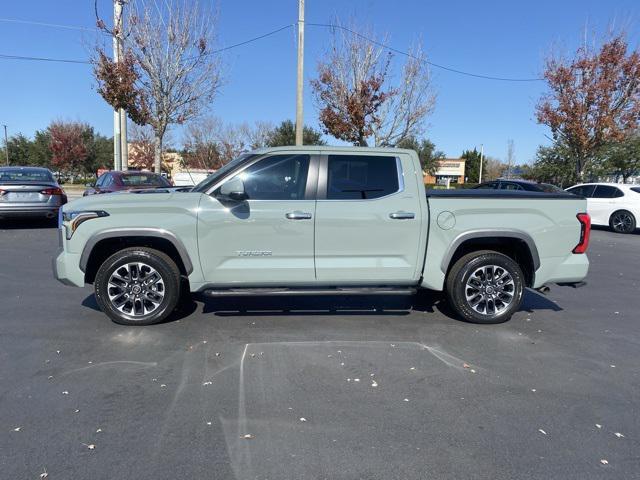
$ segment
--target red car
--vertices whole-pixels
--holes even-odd
[[[101,175],[94,184],[87,185],[88,188],[84,191],[83,196],[121,191],[139,190],[172,187],[171,182],[161,175],[149,172],[133,171],[110,171]]]

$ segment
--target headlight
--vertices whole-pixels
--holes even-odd
[[[67,240],[71,239],[77,228],[83,223],[88,220],[109,216],[108,212],[102,211],[68,211],[62,213],[62,223],[65,227]]]

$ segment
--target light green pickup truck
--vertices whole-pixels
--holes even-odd
[[[242,156],[229,163],[187,193],[163,191],[99,195],[78,199],[64,206],[59,218],[60,250],[53,261],[55,278],[69,285],[93,284],[100,308],[117,324],[144,325],[163,321],[176,309],[181,296],[197,291],[211,296],[272,295],[304,295],[411,294],[422,289],[445,291],[451,306],[464,320],[480,323],[505,322],[519,308],[525,287],[538,288],[550,282],[579,283],[588,272],[587,248],[590,230],[585,200],[574,195],[511,191],[471,190],[425,191],[420,163],[415,151],[398,149],[306,146],[263,149]]]

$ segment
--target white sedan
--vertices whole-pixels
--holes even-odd
[[[632,233],[637,227],[637,223],[640,218],[640,185],[607,183],[587,183],[574,186],[567,189],[568,192],[585,197],[587,201],[587,208],[592,224],[609,226],[614,231],[620,233]]]

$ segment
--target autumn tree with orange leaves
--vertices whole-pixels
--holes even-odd
[[[577,50],[573,58],[569,59],[552,56],[546,61],[544,76],[550,90],[540,100],[536,109],[537,121],[550,127],[555,145],[562,145],[569,153],[575,166],[576,181],[583,181],[596,165],[602,149],[613,142],[620,141],[637,128],[640,120],[640,53],[636,50],[630,52],[625,36],[619,33],[610,37],[598,50],[584,45]]]

